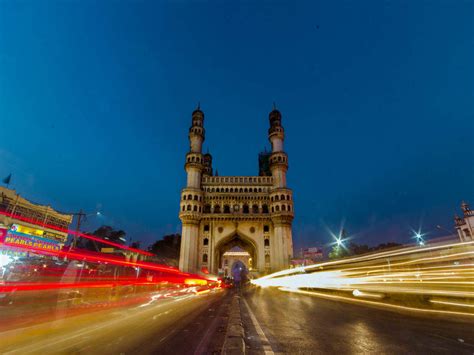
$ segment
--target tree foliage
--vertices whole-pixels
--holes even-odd
[[[172,234],[170,235],[165,235],[162,239],[157,241],[148,247],[148,251],[154,254],[158,257],[162,258],[178,260],[180,251],[181,239],[181,234]]]
[[[116,244],[125,245],[126,241],[126,233],[122,230],[115,230],[110,226],[102,226],[90,234],[98,238],[116,243]],[[110,245],[86,238],[82,237],[79,237],[76,246],[81,249],[84,249],[92,251],[100,252],[102,248],[106,247],[110,247]]]
[[[378,245],[373,247],[369,247],[368,245],[362,244],[358,244],[351,242],[347,247],[343,246],[335,245],[333,247],[329,253],[328,257],[331,259],[336,259],[345,257],[350,256],[358,255],[385,249],[397,247],[401,246],[402,244],[392,242],[384,243]]]

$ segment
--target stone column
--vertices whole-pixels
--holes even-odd
[[[199,226],[195,223],[191,223],[183,222],[180,253],[179,268],[181,271],[193,273],[197,271],[198,263],[198,246]]]

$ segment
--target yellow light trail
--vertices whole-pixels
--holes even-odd
[[[474,242],[463,243],[438,244],[424,247],[410,247],[316,264],[277,272],[252,281],[256,285],[262,287],[279,287],[287,290],[311,292],[303,289],[315,289],[319,291],[311,294],[322,295],[325,290],[338,293],[349,293],[353,296],[329,295],[334,299],[341,297],[349,299],[355,299],[351,297],[382,298],[389,296],[399,302],[404,302],[402,295],[409,297],[424,296],[419,299],[410,299],[417,301],[422,300],[427,307],[435,307],[439,305],[454,307],[464,304],[461,299],[474,299]],[[441,296],[450,298],[446,300],[432,302],[431,296]],[[378,302],[378,306],[389,303],[383,302]],[[446,312],[439,309],[435,311]]]

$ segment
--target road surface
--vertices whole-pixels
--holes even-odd
[[[142,304],[68,317],[60,317],[56,320],[12,330],[0,332],[0,354],[128,354],[181,354],[206,353],[220,353],[224,341],[230,292],[221,290],[199,295],[184,295],[157,301],[146,302]]]
[[[294,354],[462,354],[474,354],[474,322],[466,321],[449,321],[425,316],[417,316],[318,298],[313,296],[282,292],[275,289],[252,288],[244,292],[241,307],[248,353],[255,354],[266,352]]]
[[[250,288],[241,292],[240,310],[244,331],[247,354],[428,354],[474,354],[474,322],[460,321],[405,314],[309,296],[284,292],[273,289]],[[59,314],[56,318],[33,325],[22,325],[13,329],[0,331],[0,354],[181,354],[221,354],[225,340],[230,310],[230,301],[238,291],[219,290],[203,294],[186,294],[109,309],[71,316]]]

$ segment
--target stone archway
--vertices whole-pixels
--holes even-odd
[[[239,249],[249,254],[250,258],[250,265],[257,265],[258,250],[256,244],[251,240],[237,233],[234,233],[228,237],[223,239],[217,243],[214,249],[214,266],[212,272],[216,274],[218,273],[219,269],[221,269],[223,264],[223,255],[234,249]],[[248,265],[244,264],[248,270]],[[233,263],[237,260],[233,260],[232,263]],[[247,260],[249,259],[247,256]]]

